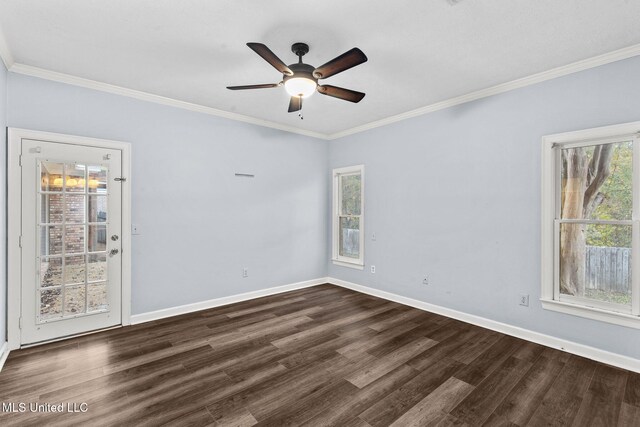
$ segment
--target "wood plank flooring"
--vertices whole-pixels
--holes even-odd
[[[0,412],[0,425],[116,425],[343,426],[551,426],[640,426],[640,375],[458,321],[330,285],[323,285],[13,352],[0,375],[0,402],[27,405],[27,412]],[[28,406],[30,402],[87,404],[87,412],[30,413]]]

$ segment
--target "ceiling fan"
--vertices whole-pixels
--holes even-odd
[[[310,96],[316,91],[321,94],[356,103],[364,99],[365,93],[330,85],[318,85],[318,80],[327,78],[368,61],[366,55],[358,48],[354,48],[333,59],[317,68],[302,62],[302,57],[309,52],[309,46],[304,43],[294,43],[291,48],[292,52],[298,56],[298,63],[287,65],[281,60],[264,44],[251,42],[246,44],[276,69],[283,74],[283,79],[280,83],[237,86],[228,86],[227,89],[236,90],[274,88],[284,85],[285,89],[291,97],[289,105],[288,112],[294,112],[302,109],[302,99]]]

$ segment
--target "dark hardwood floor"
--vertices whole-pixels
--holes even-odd
[[[5,403],[87,403],[87,412],[13,413],[0,413],[0,425],[177,425],[364,426],[462,425],[521,426],[569,425],[578,426],[640,426],[640,375],[457,321],[330,285],[323,285],[176,317],[12,352],[0,374],[0,400]]]

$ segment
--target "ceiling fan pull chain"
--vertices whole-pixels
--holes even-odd
[[[303,105],[303,98],[304,97],[300,96],[300,107],[299,114],[298,114],[301,120],[304,120],[302,109]]]

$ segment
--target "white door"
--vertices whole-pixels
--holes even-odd
[[[122,268],[121,253],[122,192],[121,185],[121,150],[110,149],[23,139],[21,152],[22,176],[22,210],[21,315],[21,344],[30,344],[83,333],[121,324],[121,272]]]

